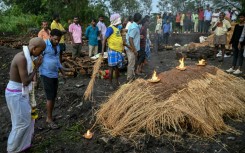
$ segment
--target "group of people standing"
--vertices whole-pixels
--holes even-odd
[[[28,46],[23,46],[23,52],[18,53],[14,58],[11,64],[10,71],[10,80],[5,91],[6,101],[11,114],[12,129],[8,139],[7,152],[20,152],[31,146],[31,140],[34,129],[33,119],[31,117],[31,109],[29,101],[29,93],[33,88],[29,87],[32,83],[34,77],[38,71],[43,85],[47,102],[46,103],[47,114],[46,121],[47,126],[52,129],[56,129],[59,127],[54,121],[53,112],[55,101],[57,95],[59,70],[65,79],[64,73],[66,70],[62,65],[62,54],[66,49],[64,35],[69,32],[69,39],[73,47],[72,54],[73,61],[79,56],[82,46],[82,28],[77,17],[73,17],[73,23],[70,24],[67,32],[60,23],[60,16],[55,13],[50,29],[47,21],[42,21],[42,30],[38,33],[38,37],[31,39]],[[136,13],[122,24],[120,14],[114,14],[110,16],[110,26],[106,27],[103,16],[99,16],[99,22],[97,23],[96,19],[92,19],[91,23],[86,29],[85,35],[89,43],[89,56],[96,55],[99,51],[103,56],[106,50],[108,54],[109,77],[110,87],[112,89],[119,85],[119,69],[124,66],[124,57],[122,53],[126,52],[128,61],[127,70],[127,80],[130,81],[134,79],[136,75],[141,75],[143,72],[143,67],[150,54],[150,44],[149,31],[148,27],[150,22],[150,16],[142,17],[141,13]],[[226,34],[231,28],[230,22],[225,19],[226,14],[220,13],[216,20],[212,20],[213,15],[208,8],[206,14],[200,7],[197,14],[178,14],[178,20],[181,27],[182,17],[184,15],[183,24],[189,22],[194,18],[199,24],[194,26],[195,32],[203,32],[202,25],[205,25],[204,32],[207,32],[212,22],[212,30],[215,34],[214,43],[217,50],[220,45],[223,52],[221,61],[224,56],[224,47],[226,43]],[[243,49],[245,33],[244,22],[245,24],[245,14],[239,14],[240,23],[236,25],[231,41],[234,53],[233,62],[232,67],[226,72],[232,72],[235,74],[240,74],[243,61]],[[158,42],[160,35],[163,35],[164,41],[167,46],[168,38],[172,30],[173,17],[170,13],[169,16],[162,19],[160,15],[158,16],[157,23],[155,30],[156,36],[155,38]],[[115,86],[112,81],[114,72],[116,81]],[[123,40],[122,33],[126,33],[126,40]],[[237,60],[239,61],[239,66],[235,71]],[[184,29],[188,30],[189,26]]]
[[[64,37],[67,32],[60,22],[60,16],[55,13],[50,28],[47,21],[42,21],[42,28],[36,37],[31,39],[28,46],[23,46],[23,51],[15,55],[15,56],[11,63],[10,72],[10,80],[5,90],[5,94],[7,105],[10,111],[12,124],[12,129],[7,142],[7,152],[20,152],[30,147],[32,138],[34,131],[34,126],[35,120],[31,115],[32,107],[31,109],[29,94],[34,89],[31,85],[35,85],[35,77],[38,71],[42,82],[47,102],[46,103],[47,114],[46,119],[46,125],[51,129],[56,129],[60,127],[54,122],[53,111],[58,89],[58,83],[59,71],[65,80],[66,78],[64,73],[67,69],[62,66],[62,54],[66,49],[65,41]],[[110,15],[110,26],[106,27],[103,21],[104,16],[99,16],[99,21],[96,25],[96,19],[91,20],[91,25],[86,28],[85,36],[88,38],[89,46],[89,57],[93,54],[97,54],[98,50],[101,52],[102,56],[108,47],[108,65],[110,69],[110,87],[114,89],[115,88],[112,82],[113,74],[115,71],[116,77],[116,85],[119,85],[118,79],[119,75],[119,70],[123,65],[124,58],[122,54],[125,50],[128,58],[128,70],[127,77],[128,81],[133,80],[136,74],[140,75],[143,64],[146,58],[146,48],[150,49],[147,45],[147,39],[149,39],[149,34],[147,38],[147,29],[149,22],[149,15],[142,19],[142,14],[136,13],[133,18],[133,21],[127,21],[127,28],[122,29],[121,15],[117,14]],[[79,56],[82,46],[82,29],[78,17],[74,17],[73,22],[69,26],[68,30],[70,38],[70,42],[73,46],[72,55],[72,59],[74,60]],[[126,41],[124,41],[121,34],[123,31],[126,32]]]
[[[150,48],[149,45],[150,43],[148,27],[150,20],[150,16],[145,16],[142,20],[142,16],[140,13],[136,13],[133,17],[131,16],[122,24],[121,20],[121,16],[118,14],[113,14],[110,18],[111,25],[107,28],[102,47],[102,56],[106,46],[106,42],[108,45],[108,61],[110,76],[109,74],[110,88],[112,89],[119,85],[118,76],[119,78],[119,68],[123,68],[124,55],[123,57],[122,52],[126,52],[128,64],[127,62],[127,80],[129,81],[134,79],[136,75],[141,75],[143,72],[143,66],[145,62],[149,57]],[[115,72],[116,85],[114,85],[112,82],[113,73]],[[126,32],[126,40],[123,39],[122,34]]]
[[[208,5],[204,11],[204,8],[203,7],[199,7],[196,11],[192,12],[191,11],[183,12],[177,12],[175,18],[175,27],[173,32],[180,33],[188,33],[192,32],[207,33],[211,31],[211,27],[216,23],[219,17],[220,12],[221,13],[220,9],[217,8],[212,10],[209,5]],[[237,19],[238,14],[239,14],[235,7],[224,12],[225,14],[225,19],[232,21],[236,21]]]

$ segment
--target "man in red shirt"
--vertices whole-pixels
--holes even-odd
[[[203,7],[200,7],[198,10],[198,20],[199,18],[198,25],[198,32],[203,32],[204,18],[204,12]]]

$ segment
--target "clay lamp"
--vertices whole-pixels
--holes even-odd
[[[149,82],[155,83],[160,81],[160,78],[157,77],[155,69],[154,71],[151,79],[148,79]]]
[[[203,59],[201,59],[201,61],[200,59],[196,65],[201,66],[205,66],[207,64],[205,60]]]
[[[186,68],[184,64],[184,58],[181,58],[179,61],[180,65],[176,67],[177,69],[182,71],[186,70]]]
[[[93,137],[93,133],[91,132],[89,131],[91,130],[87,130],[87,132],[82,136],[87,139],[91,139]]]

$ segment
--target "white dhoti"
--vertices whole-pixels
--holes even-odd
[[[11,115],[12,127],[11,133],[10,134],[8,138],[7,147],[7,151],[10,152],[19,152],[24,150],[30,147],[31,146],[31,142],[34,131],[34,120],[32,120],[31,115],[31,107],[29,101],[29,95],[22,95],[22,83],[18,83],[10,80],[5,91],[5,95],[7,103],[7,105]]]

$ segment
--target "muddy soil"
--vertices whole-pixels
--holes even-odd
[[[92,101],[84,101],[82,98],[87,85],[90,79],[88,75],[83,76],[79,75],[76,78],[70,77],[64,85],[63,79],[60,79],[57,99],[54,112],[55,122],[59,124],[60,128],[56,130],[50,130],[45,123],[46,115],[44,91],[41,84],[36,92],[36,98],[39,117],[36,121],[35,128],[35,133],[32,147],[28,152],[50,152],[67,153],[71,152],[92,153],[161,153],[188,152],[192,153],[209,152],[229,153],[240,152],[245,152],[245,121],[235,121],[231,119],[226,119],[227,123],[241,132],[239,135],[233,134],[221,134],[211,138],[199,138],[187,134],[185,135],[173,136],[171,139],[163,136],[160,138],[155,138],[148,136],[138,142],[132,142],[122,137],[111,137],[110,135],[104,134],[99,125],[97,125],[93,128],[94,136],[91,140],[87,140],[82,137],[83,132],[84,133],[94,125],[95,119],[95,113],[98,109],[100,104],[104,102],[114,91],[108,89],[108,80],[97,79],[94,90]],[[4,90],[9,79],[9,71],[10,63],[14,55],[22,50],[18,49],[13,49],[4,47],[0,47],[0,133],[0,144],[1,152],[5,152],[7,140],[11,127],[10,113],[6,105],[4,94]],[[176,67],[179,63],[176,59],[176,55],[175,50],[161,50],[157,53],[152,53],[150,61],[145,67],[146,75],[140,77],[146,78],[150,77],[154,69],[158,72],[166,71]],[[216,66],[224,71],[229,68],[232,61],[232,57],[227,57],[223,63],[208,60],[208,64]],[[194,41],[185,34],[181,35],[173,35],[172,40],[180,39],[184,40],[188,37],[188,41],[191,42],[195,42],[198,37],[196,35]],[[122,70],[120,80],[121,85],[126,82],[126,72]],[[195,64],[197,61],[189,59],[185,61],[186,66]],[[245,71],[245,66],[243,66],[243,71]],[[239,77],[244,77],[244,75],[240,75]],[[80,85],[80,87],[76,87],[76,85]],[[86,47],[82,48],[86,50]],[[182,45],[188,42],[183,43]]]

